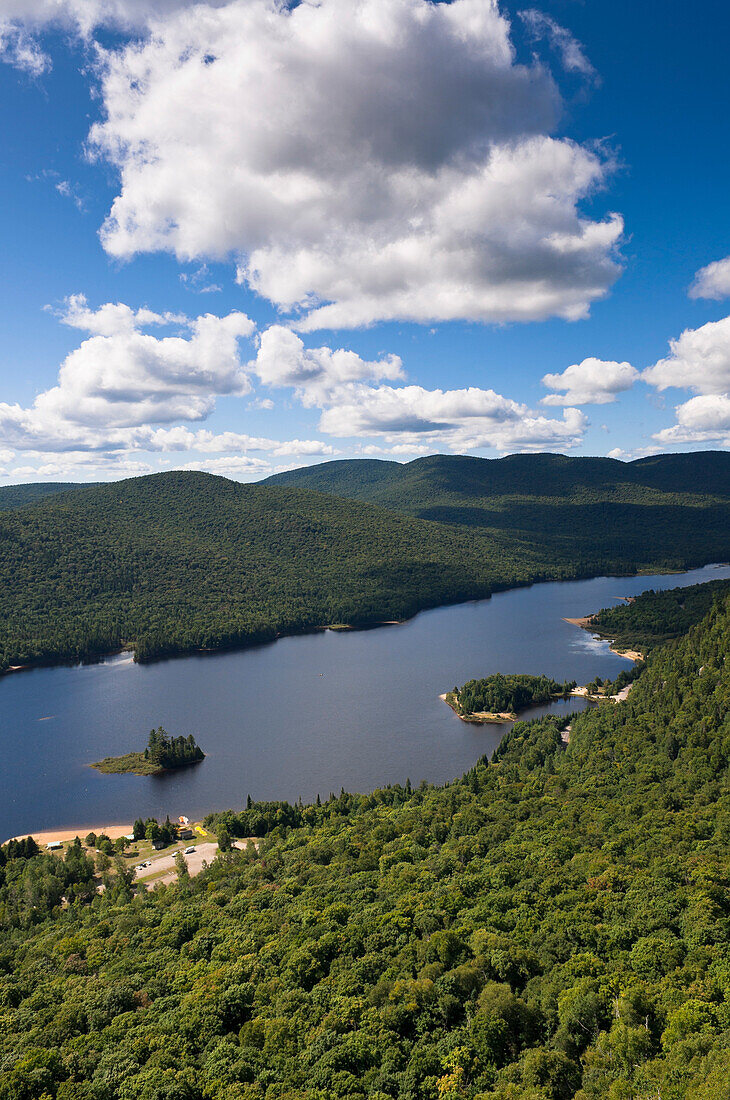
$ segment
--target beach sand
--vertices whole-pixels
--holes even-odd
[[[88,833],[93,832],[98,835],[103,833],[112,840],[131,834],[133,827],[131,823],[124,825],[86,825],[71,829],[37,831],[21,834],[14,838],[9,838],[18,840],[30,835],[35,839],[38,845],[42,847],[51,842],[56,841],[65,842],[74,840],[77,835],[82,841]]]

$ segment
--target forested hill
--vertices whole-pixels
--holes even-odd
[[[119,877],[100,896],[74,849],[61,866],[53,856],[3,848],[0,875],[1,1100],[332,1100],[724,1100],[730,1078],[730,661],[730,610],[726,601],[683,639],[654,651],[627,701],[574,716],[570,744],[563,749],[556,718],[516,725],[490,762],[443,788],[396,786],[367,795],[339,795],[316,807],[269,806],[272,830],[258,851],[223,854],[197,878],[130,900],[128,882]],[[256,804],[239,818],[249,829]]]
[[[0,511],[24,506],[28,504],[33,504],[50,496],[76,489],[80,487],[77,483],[47,482],[38,482],[7,486],[0,486]]]
[[[278,475],[263,484],[298,485],[325,493],[371,502],[419,518],[461,526],[493,539],[506,538],[512,546],[534,547],[544,560],[646,560],[647,547],[654,547],[655,560],[677,558],[696,561],[726,560],[730,553],[730,452],[701,452],[690,454],[653,456],[629,464],[605,458],[576,458],[553,454],[514,455],[494,460],[462,456],[435,455],[404,464],[366,460],[330,462]]]
[[[0,512],[0,670],[16,664],[87,657],[131,644],[138,658],[270,640],[278,635],[339,623],[358,625],[405,618],[424,608],[487,595],[495,589],[544,580],[697,565],[730,557],[730,502],[708,497],[655,497],[644,503],[613,505],[598,497],[594,503],[511,497],[503,512],[491,508],[492,521],[474,538],[474,527],[431,522],[376,505],[295,488],[242,484],[204,473],[172,472],[64,492],[33,505]],[[471,516],[480,508],[460,509]]]
[[[468,535],[365,504],[324,497],[305,491],[245,485],[203,473],[177,472],[71,491],[37,505],[0,513],[0,668],[35,660],[79,658],[133,643],[140,659],[193,649],[271,640],[277,635],[334,623],[356,624],[404,618],[425,607],[488,594],[494,580],[528,581],[541,564],[534,555],[502,554],[499,547],[474,544]]]

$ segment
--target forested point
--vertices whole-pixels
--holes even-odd
[[[561,745],[561,721],[550,717],[513,726],[493,756],[445,787],[398,785],[368,794],[332,796],[320,805],[255,804],[214,819],[237,835],[261,834],[260,849],[221,854],[198,877],[136,896],[122,875],[99,895],[87,857],[73,845],[63,859],[16,845],[0,850],[1,1100],[362,1100],[720,1100],[730,1079],[730,666],[730,598],[726,596],[685,637],[655,648],[627,701],[573,715],[570,745]]]
[[[296,488],[242,484],[199,472],[173,472],[56,493],[37,503],[0,511],[0,672],[21,665],[86,661],[129,646],[139,662],[177,654],[255,644],[337,623],[358,626],[408,618],[426,608],[489,596],[493,591],[541,581],[687,568],[730,557],[730,494],[724,494],[724,455],[669,456],[651,484],[617,481],[614,468],[635,464],[609,463],[612,480],[585,473],[576,488],[573,463],[605,460],[567,460],[557,456],[512,456],[486,489],[483,473],[470,474],[472,460],[440,456],[404,467],[408,479],[386,506]],[[686,484],[700,461],[708,467],[704,493],[690,492]]]
[[[205,755],[192,735],[172,737],[161,727],[151,730],[147,747],[142,751],[129,753],[116,757],[108,757],[90,766],[106,774],[116,774],[131,773],[142,775],[153,775],[198,763],[204,759]]]
[[[545,704],[556,698],[568,696],[576,686],[575,681],[562,683],[548,677],[520,674],[506,674],[497,673],[481,679],[473,679],[446,695],[447,702],[463,717],[483,713],[517,713],[530,707]]]
[[[730,592],[730,580],[719,580],[691,586],[658,591],[650,589],[625,604],[601,610],[589,618],[588,628],[602,636],[610,637],[618,648],[648,650],[668,640],[679,637],[704,617],[717,599]]]

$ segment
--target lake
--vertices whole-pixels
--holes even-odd
[[[2,773],[0,777],[0,838],[41,829],[130,822],[137,816],[199,817],[212,810],[241,806],[249,793],[255,799],[311,799],[344,789],[362,791],[404,780],[442,782],[465,772],[483,753],[491,753],[508,726],[463,724],[437,696],[459,684],[497,671],[539,674],[585,683],[598,676],[613,678],[630,663],[610,652],[607,644],[562,619],[587,614],[649,588],[665,588],[730,577],[730,566],[710,566],[683,574],[550,583],[504,592],[485,600],[423,612],[407,623],[364,631],[320,633],[281,639],[269,646],[137,665],[125,654],[90,665],[29,670],[4,677],[0,682]],[[105,776],[87,767],[91,761],[145,747],[150,728],[162,725],[173,735],[192,733],[208,756],[198,767],[159,777]],[[525,714],[576,711],[586,704],[574,699]]]

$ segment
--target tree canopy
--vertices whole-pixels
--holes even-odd
[[[203,874],[134,898],[120,876],[99,895],[78,850],[63,858],[7,846],[0,857],[1,1100],[417,1100],[719,1100],[730,1077],[730,666],[730,598],[725,597],[682,638],[654,649],[627,702],[573,715],[570,744],[563,747],[557,718],[515,724],[492,757],[444,787],[397,785],[358,796],[344,793],[310,806],[253,802],[210,821],[230,835],[261,835],[260,847],[222,853]]]

